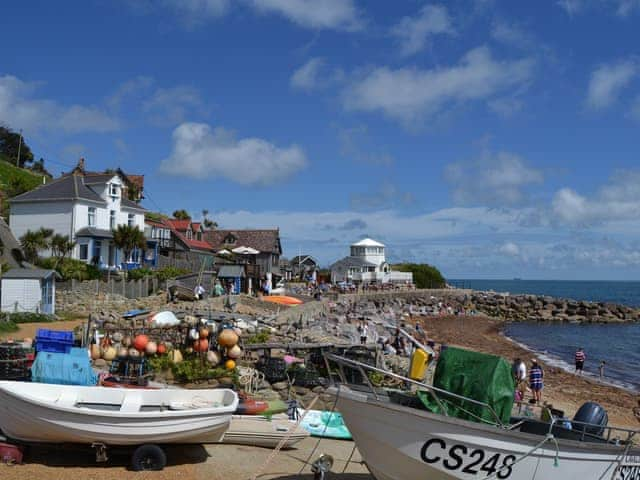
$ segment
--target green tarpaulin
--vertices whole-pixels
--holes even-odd
[[[433,386],[440,389],[482,402],[492,407],[502,423],[507,424],[510,418],[513,404],[515,387],[510,364],[501,357],[450,347],[442,351],[435,370]],[[439,394],[439,398],[444,405],[447,415],[467,420],[482,422],[496,423],[495,417],[490,410],[485,407],[466,401],[453,398],[444,394]],[[435,413],[443,413],[431,394],[422,390],[418,395],[427,409]]]

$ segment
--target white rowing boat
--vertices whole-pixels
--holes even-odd
[[[527,420],[515,425],[492,425],[454,418],[397,404],[380,391],[370,393],[356,390],[344,384],[330,388],[327,392],[336,396],[336,405],[343,417],[369,470],[377,480],[403,480],[428,479],[433,480],[476,479],[546,480],[554,479],[607,480],[624,480],[640,478],[640,450],[631,441],[638,432],[597,425],[574,425],[574,430],[568,430],[558,425]],[[381,371],[363,364],[329,354],[327,357],[345,367],[351,367]],[[584,433],[591,428],[602,429],[596,434]]]
[[[255,415],[233,415],[229,428],[224,434],[223,443],[237,444],[270,448],[274,448],[286,437],[286,441],[281,448],[290,448],[302,440],[310,436],[310,433],[300,426],[296,429],[296,421],[289,420],[285,415],[283,419],[279,416],[270,419]]]
[[[230,422],[233,411],[237,408],[238,400],[236,393],[227,389],[192,390],[170,389],[156,390],[108,388],[44,384],[25,382],[0,381],[0,430],[9,438],[23,442],[46,443],[99,443],[107,445],[139,445],[147,443],[165,444],[174,443],[211,443],[220,441]]]

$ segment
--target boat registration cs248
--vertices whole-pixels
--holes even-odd
[[[455,443],[449,445],[445,440],[438,438],[432,438],[424,443],[420,451],[420,457],[425,463],[432,464],[441,464],[445,469],[453,471],[458,469],[463,473],[473,475],[481,473],[482,477],[496,473],[497,479],[505,479],[509,478],[512,472],[512,466],[516,460],[515,455],[505,455],[498,453],[487,453],[483,449],[477,448],[471,449],[464,445]]]

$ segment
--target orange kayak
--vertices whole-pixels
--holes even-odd
[[[272,296],[267,296],[263,297],[263,300],[266,301],[283,305],[293,306],[302,304],[303,301],[294,297],[286,296],[274,295]]]

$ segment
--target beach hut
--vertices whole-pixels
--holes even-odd
[[[230,282],[233,286],[233,291],[230,293],[237,294],[242,291],[242,279],[245,278],[245,271],[243,265],[222,265],[219,269],[217,277],[220,279],[223,285],[227,285]]]
[[[50,314],[55,314],[55,281],[58,275],[54,270],[14,268],[2,275],[0,296],[1,312],[32,312]]]

